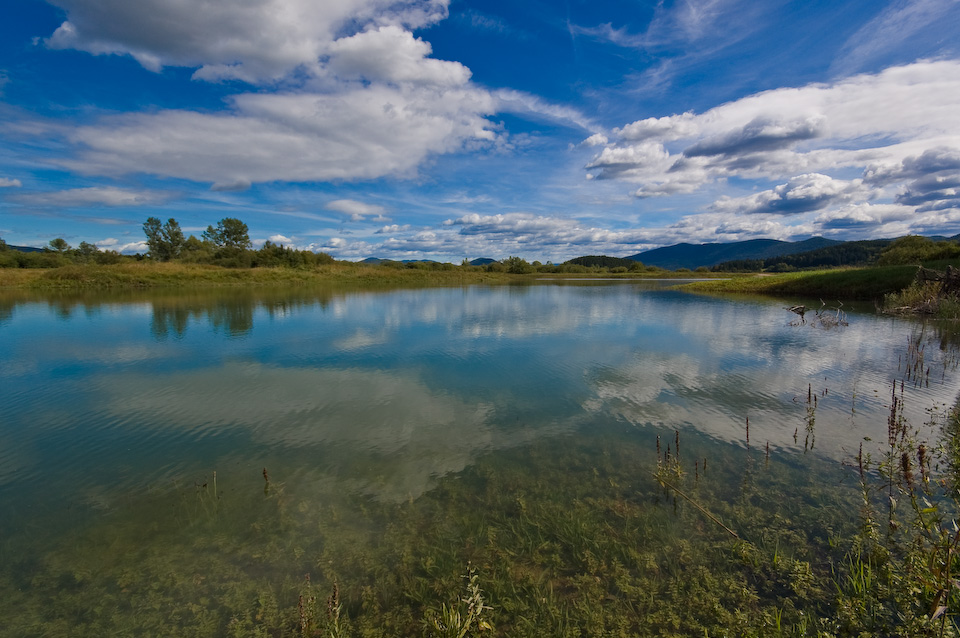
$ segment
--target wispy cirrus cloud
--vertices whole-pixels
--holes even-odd
[[[896,51],[906,42],[928,42],[935,46],[944,39],[955,42],[955,36],[960,24],[960,4],[954,0],[898,0],[889,4],[874,18],[862,26],[845,42],[831,68],[836,75],[849,75],[879,61],[883,62],[892,51]],[[954,43],[954,53],[959,50]],[[926,54],[934,53],[935,49]]]
[[[381,223],[390,219],[383,214],[387,211],[383,206],[347,199],[341,199],[328,202],[324,207],[328,210],[336,211],[348,216],[351,221],[366,221],[368,217],[372,221]]]
[[[142,190],[113,187],[88,187],[54,191],[37,191],[17,194],[13,199],[20,203],[45,206],[70,207],[105,206],[111,207],[144,206],[165,202],[174,197],[174,193],[154,190]]]

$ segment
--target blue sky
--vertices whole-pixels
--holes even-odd
[[[749,1],[745,0],[509,2],[493,0],[154,0],[18,0],[8,4],[0,29],[0,234],[9,244],[43,246],[56,237],[126,252],[144,251],[142,224],[147,217],[173,218],[194,235],[226,216],[246,221],[255,244],[268,240],[352,260],[370,257],[454,260],[515,255],[546,262],[590,254],[625,256],[662,245],[768,238],[796,240],[816,235],[845,239],[960,233],[960,0]]]

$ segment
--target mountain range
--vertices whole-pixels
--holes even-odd
[[[710,267],[728,261],[748,259],[756,260],[801,253],[837,245],[845,242],[818,237],[814,237],[803,241],[792,242],[769,239],[759,239],[728,243],[718,243],[696,244],[682,243],[641,252],[626,258],[648,265],[668,269]]]

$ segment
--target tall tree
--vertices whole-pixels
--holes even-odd
[[[203,234],[204,239],[208,240],[220,249],[226,249],[230,251],[238,251],[250,248],[251,244],[248,233],[248,228],[246,224],[240,220],[235,218],[224,218],[219,221],[216,228],[209,226]]]
[[[150,255],[154,258],[163,261],[169,261],[178,257],[186,241],[183,233],[177,221],[171,217],[164,225],[157,217],[149,217],[143,225],[143,229],[146,236]]]
[[[70,249],[70,245],[62,238],[55,238],[49,242],[49,246],[58,253],[62,253]]]

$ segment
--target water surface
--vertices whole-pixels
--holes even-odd
[[[0,297],[0,533],[3,557],[21,559],[5,576],[9,590],[28,596],[44,588],[23,575],[84,551],[83,531],[159,526],[172,517],[189,520],[229,497],[240,502],[264,488],[294,492],[302,512],[338,503],[344,534],[382,534],[386,523],[363,518],[358,502],[389,508],[414,503],[453,479],[485,467],[529,466],[530,450],[580,448],[583,454],[562,463],[597,468],[591,441],[616,436],[622,450],[634,445],[637,468],[656,463],[656,436],[667,446],[679,435],[703,458],[725,459],[748,449],[798,469],[814,481],[825,466],[840,469],[866,444],[868,451],[886,438],[891,391],[901,392],[909,421],[931,432],[960,389],[950,337],[933,328],[869,313],[849,312],[848,326],[829,329],[802,324],[785,307],[792,301],[692,296],[656,283],[563,282],[535,285],[356,292],[303,290],[122,293],[40,296],[14,292]],[[243,519],[220,530],[240,544],[253,522]],[[152,499],[179,493],[179,509],[160,510]]]

